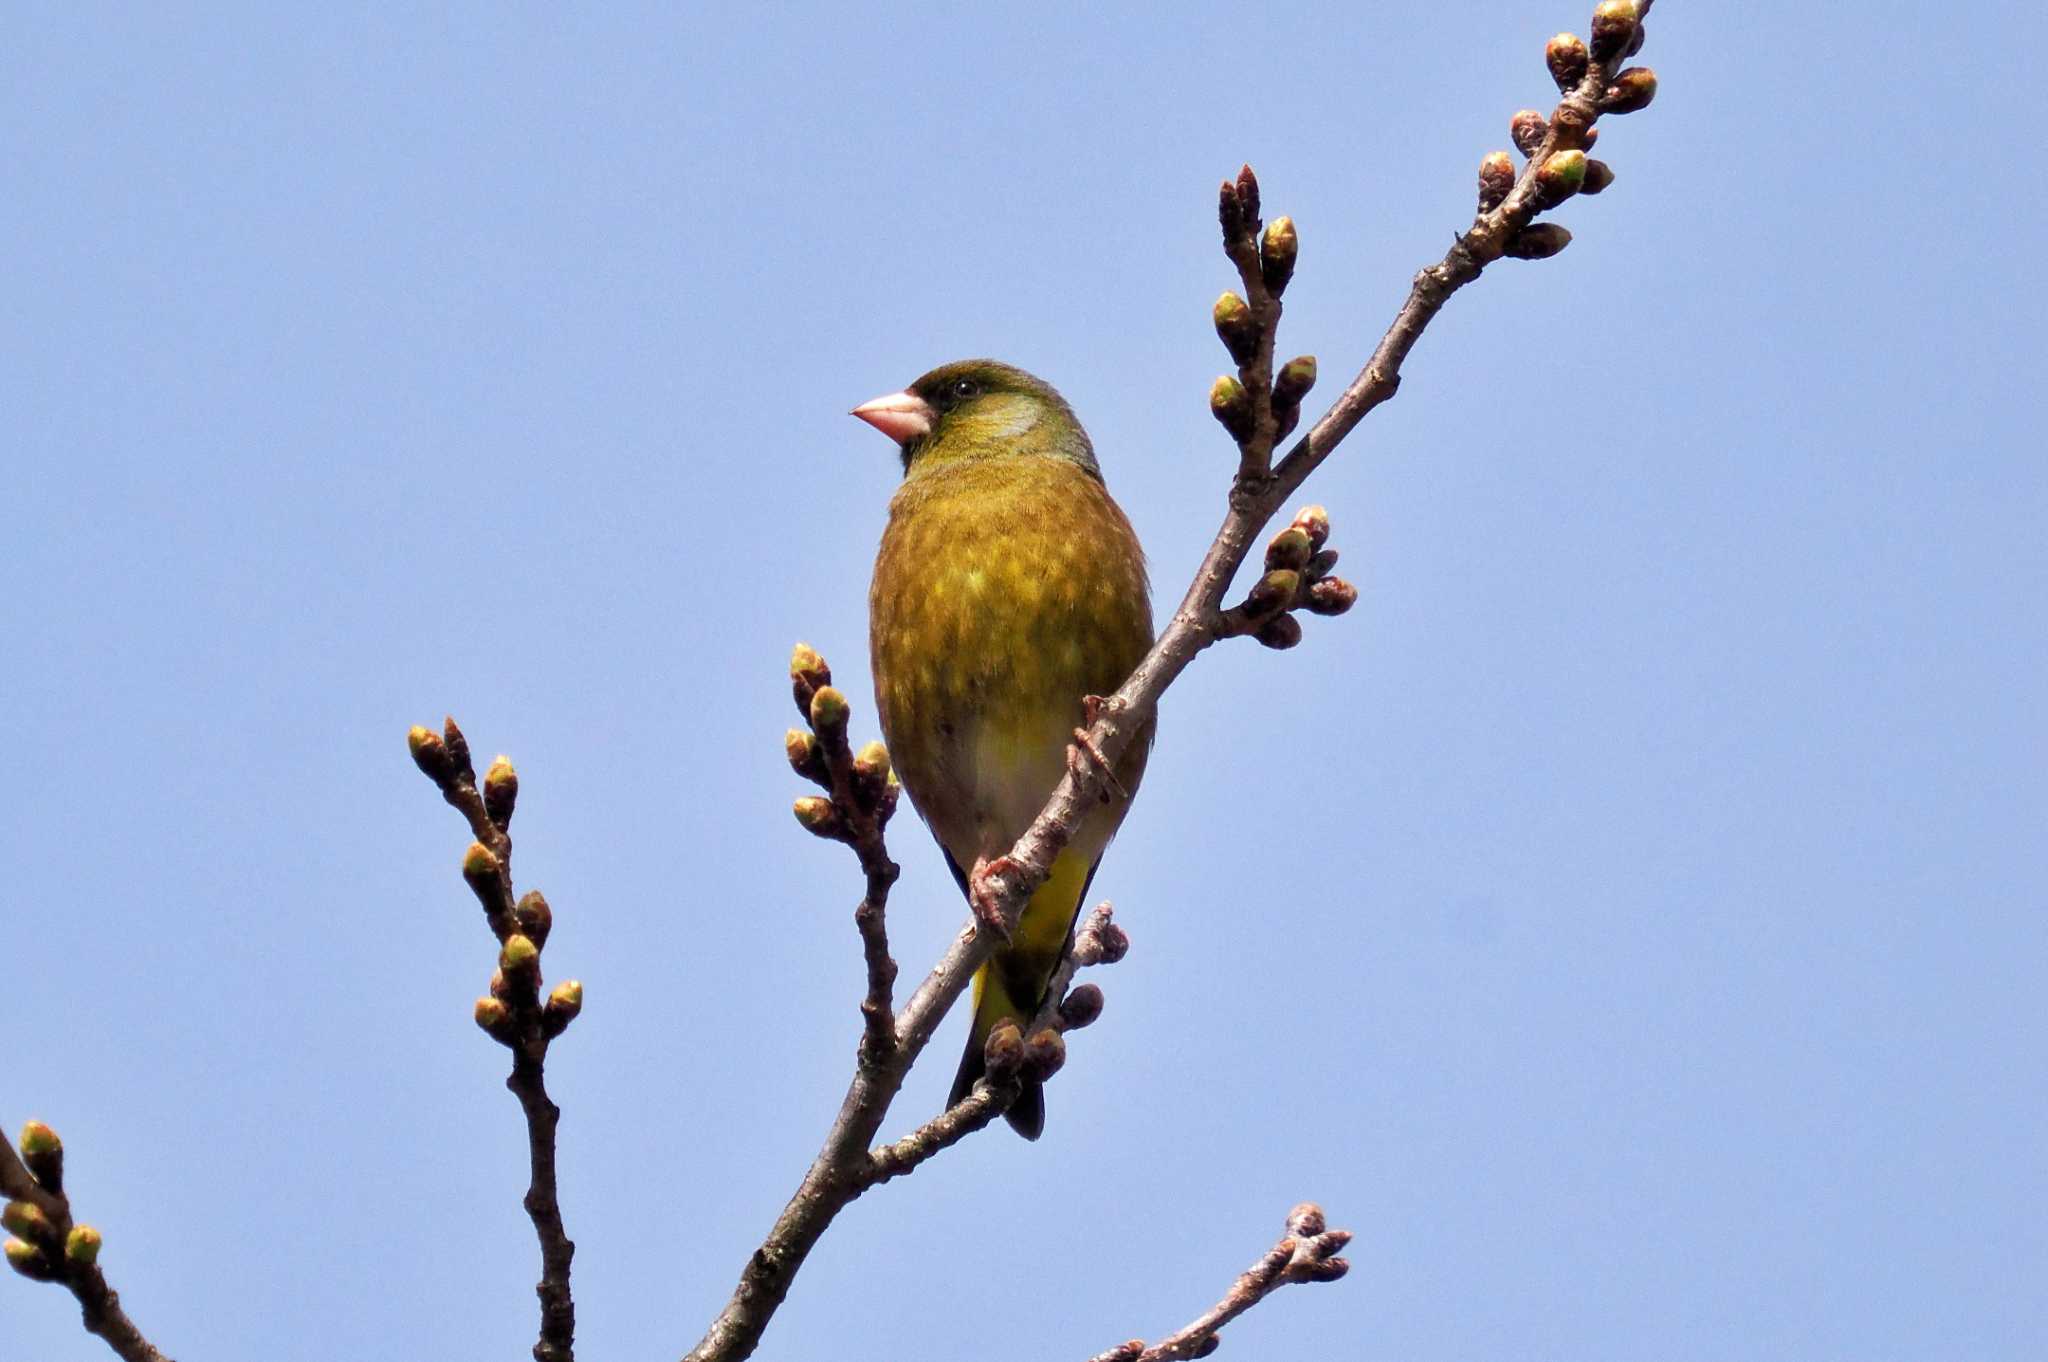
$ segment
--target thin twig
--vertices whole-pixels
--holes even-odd
[[[1241,1275],[1214,1306],[1183,1328],[1147,1347],[1143,1340],[1132,1340],[1097,1355],[1088,1362],[1183,1362],[1213,1353],[1221,1329],[1282,1287],[1293,1283],[1337,1280],[1347,1273],[1350,1263],[1338,1255],[1352,1237],[1348,1231],[1326,1229],[1322,1211],[1312,1203],[1302,1203],[1288,1217],[1288,1234]]]
[[[129,1318],[97,1262],[98,1233],[84,1228],[92,1236],[93,1252],[89,1255],[71,1251],[74,1230],[84,1229],[74,1223],[69,1198],[62,1189],[61,1175],[53,1172],[40,1178],[29,1169],[11,1146],[0,1140],[0,1190],[10,1202],[26,1202],[40,1211],[48,1226],[39,1245],[38,1274],[63,1283],[80,1304],[85,1331],[101,1338],[125,1362],[171,1362]],[[61,1147],[56,1159],[61,1167]]]

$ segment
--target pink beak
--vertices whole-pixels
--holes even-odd
[[[925,400],[906,390],[875,398],[852,409],[851,414],[871,425],[900,445],[931,432],[936,414]]]

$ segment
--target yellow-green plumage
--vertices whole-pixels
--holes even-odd
[[[1018,370],[981,360],[937,369],[908,390],[932,403],[931,430],[905,442],[906,478],[892,501],[871,590],[871,651],[879,715],[895,770],[962,880],[980,859],[1002,856],[1031,822],[1062,775],[1073,730],[1083,723],[1083,696],[1109,694],[1121,684],[1151,645],[1151,617],[1142,553],[1131,527],[1105,489],[1079,422],[1052,389]],[[979,1075],[986,1033],[1005,1016],[1027,1024],[1062,953],[1093,869],[1126,810],[1120,801],[1091,811],[1025,911],[1011,942],[976,977],[975,1015],[955,1097]],[[1033,1084],[1011,1111],[1012,1124],[1034,1138],[1042,1124],[1042,1099]],[[1129,746],[1116,771],[1125,791],[1137,789],[1150,733]]]

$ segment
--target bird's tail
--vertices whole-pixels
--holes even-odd
[[[984,1044],[996,1024],[1008,1018],[1027,1028],[1043,1003],[1050,978],[1067,948],[1067,938],[1094,871],[1092,861],[1069,849],[1055,861],[1050,875],[1028,904],[1009,945],[984,963],[974,979],[974,1014],[965,1049],[948,1101],[948,1107],[965,1098],[985,1072]],[[1026,1077],[1019,1095],[1004,1115],[1010,1126],[1026,1139],[1035,1140],[1042,1134],[1045,1116],[1042,1081]]]

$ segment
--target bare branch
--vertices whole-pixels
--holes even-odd
[[[1322,1210],[1310,1202],[1295,1207],[1288,1217],[1288,1234],[1246,1271],[1214,1306],[1185,1327],[1149,1346],[1135,1339],[1096,1355],[1088,1362],[1176,1362],[1208,1356],[1217,1349],[1220,1329],[1282,1287],[1293,1283],[1334,1281],[1348,1273],[1349,1261],[1337,1256],[1353,1236],[1347,1231],[1326,1229]]]

